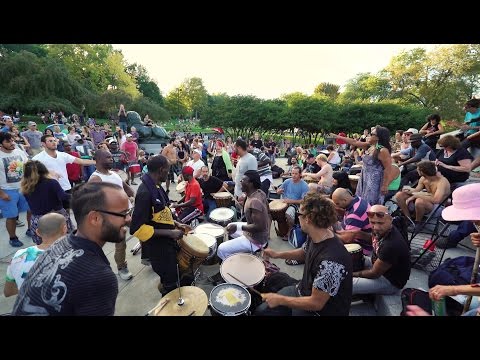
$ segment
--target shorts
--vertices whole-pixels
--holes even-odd
[[[3,217],[9,219],[18,217],[19,212],[29,211],[29,207],[27,202],[23,194],[21,194],[19,190],[15,189],[13,190],[2,190],[10,197],[10,201],[7,201],[0,199],[0,209],[2,212]]]
[[[296,216],[297,206],[295,205],[289,205],[286,211],[285,216],[294,222],[295,222]]]

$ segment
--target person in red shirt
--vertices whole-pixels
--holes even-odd
[[[171,204],[170,208],[176,208],[178,216],[178,220],[183,223],[188,223],[192,220],[204,213],[201,188],[199,183],[193,176],[194,171],[192,167],[187,166],[182,169],[182,174],[184,179],[187,183],[185,190],[185,196],[176,203]]]
[[[127,154],[128,158],[128,170],[130,174],[130,179],[131,179],[130,183],[133,185],[137,185],[138,184],[134,182],[134,177],[136,172],[132,170],[135,169],[131,166],[137,164],[138,164],[138,146],[135,142],[133,137],[130,133],[126,135],[126,140],[121,146],[121,150],[125,152]]]
[[[68,179],[72,187],[72,188],[76,185],[80,183],[83,176],[82,173],[82,167],[80,164],[72,163],[70,164],[66,164],[66,168],[68,176]],[[80,158],[80,154],[78,152],[74,151],[71,150],[71,144],[67,142],[69,141],[64,141],[63,145],[64,147],[64,152],[78,158]]]

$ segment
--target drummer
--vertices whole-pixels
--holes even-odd
[[[117,140],[114,138],[110,138],[108,141],[108,146],[113,159],[112,168],[111,170],[116,171],[120,170],[125,172],[126,166],[128,164],[127,157],[126,153],[122,151],[119,150]],[[128,181],[127,179],[127,183],[128,185]]]
[[[304,172],[302,174],[302,178],[307,176],[320,181],[317,183],[311,183],[308,185],[311,191],[327,194],[327,195],[331,193],[332,188],[333,184],[333,170],[331,166],[328,162],[325,154],[319,154],[316,158],[317,165],[322,169],[316,173]]]
[[[177,209],[178,217],[179,221],[183,223],[188,223],[195,218],[203,214],[204,210],[200,185],[194,177],[194,169],[189,166],[185,166],[182,170],[182,175],[184,179],[187,183],[185,190],[185,195],[180,199],[178,203],[174,203],[169,207]]]
[[[321,168],[317,163],[314,155],[312,154],[308,154],[307,157],[306,161],[304,162],[302,171],[306,173],[318,173],[321,169]]]
[[[309,191],[308,185],[301,177],[301,168],[298,166],[294,166],[292,170],[292,178],[288,179],[279,186],[276,191],[278,194],[282,194],[282,201],[289,205],[287,209],[285,214],[288,227],[288,231],[287,236],[283,237],[282,236],[282,240],[288,241],[288,235],[290,231],[295,223],[295,216],[298,209],[298,204],[300,204],[308,191]]]
[[[167,206],[169,200],[165,190],[161,187],[161,183],[166,181],[170,166],[166,156],[158,155],[149,158],[147,165],[148,173],[141,176],[142,182],[138,189],[135,200],[135,206],[130,227],[130,233],[139,239],[142,245],[142,260],[149,259],[153,270],[160,276],[159,291],[164,295],[177,287],[177,240],[184,235],[185,226],[174,221],[171,210]],[[181,285],[191,285],[191,279],[185,277],[180,280]]]
[[[202,166],[201,171],[202,176],[198,180],[203,193],[203,201],[204,209],[206,212],[208,218],[212,210],[216,209],[216,203],[211,194],[222,191],[228,191],[223,181],[218,178],[214,176],[210,176],[208,166]]]
[[[248,169],[245,173],[240,182],[242,191],[246,194],[244,209],[247,222],[234,222],[227,225],[226,230],[234,238],[219,245],[217,252],[218,257],[222,260],[236,253],[254,252],[267,246],[270,234],[271,217],[269,211],[266,195],[261,189],[260,177],[257,171]]]

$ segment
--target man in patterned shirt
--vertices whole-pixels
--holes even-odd
[[[300,206],[298,214],[301,227],[308,237],[302,248],[289,251],[277,252],[270,249],[265,249],[264,254],[273,258],[293,259],[305,263],[303,276],[298,284],[285,287],[277,293],[268,293],[263,295],[265,302],[256,309],[255,315],[298,316],[349,316],[352,293],[352,260],[344,245],[329,228],[337,221],[336,212],[334,203],[329,199],[317,193],[309,193],[304,199]]]
[[[17,251],[13,257],[10,264],[7,269],[4,291],[5,298],[17,294],[26,276],[38,257],[58,239],[67,233],[67,225],[64,216],[57,213],[52,212],[41,217],[38,222],[37,234],[42,238],[42,244],[31,246]]]

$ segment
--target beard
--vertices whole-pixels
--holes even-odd
[[[126,231],[125,226],[123,226],[119,228],[113,225],[109,222],[104,220],[104,224],[100,236],[100,240],[104,242],[119,243],[126,239]],[[105,220],[105,216],[103,219]]]

